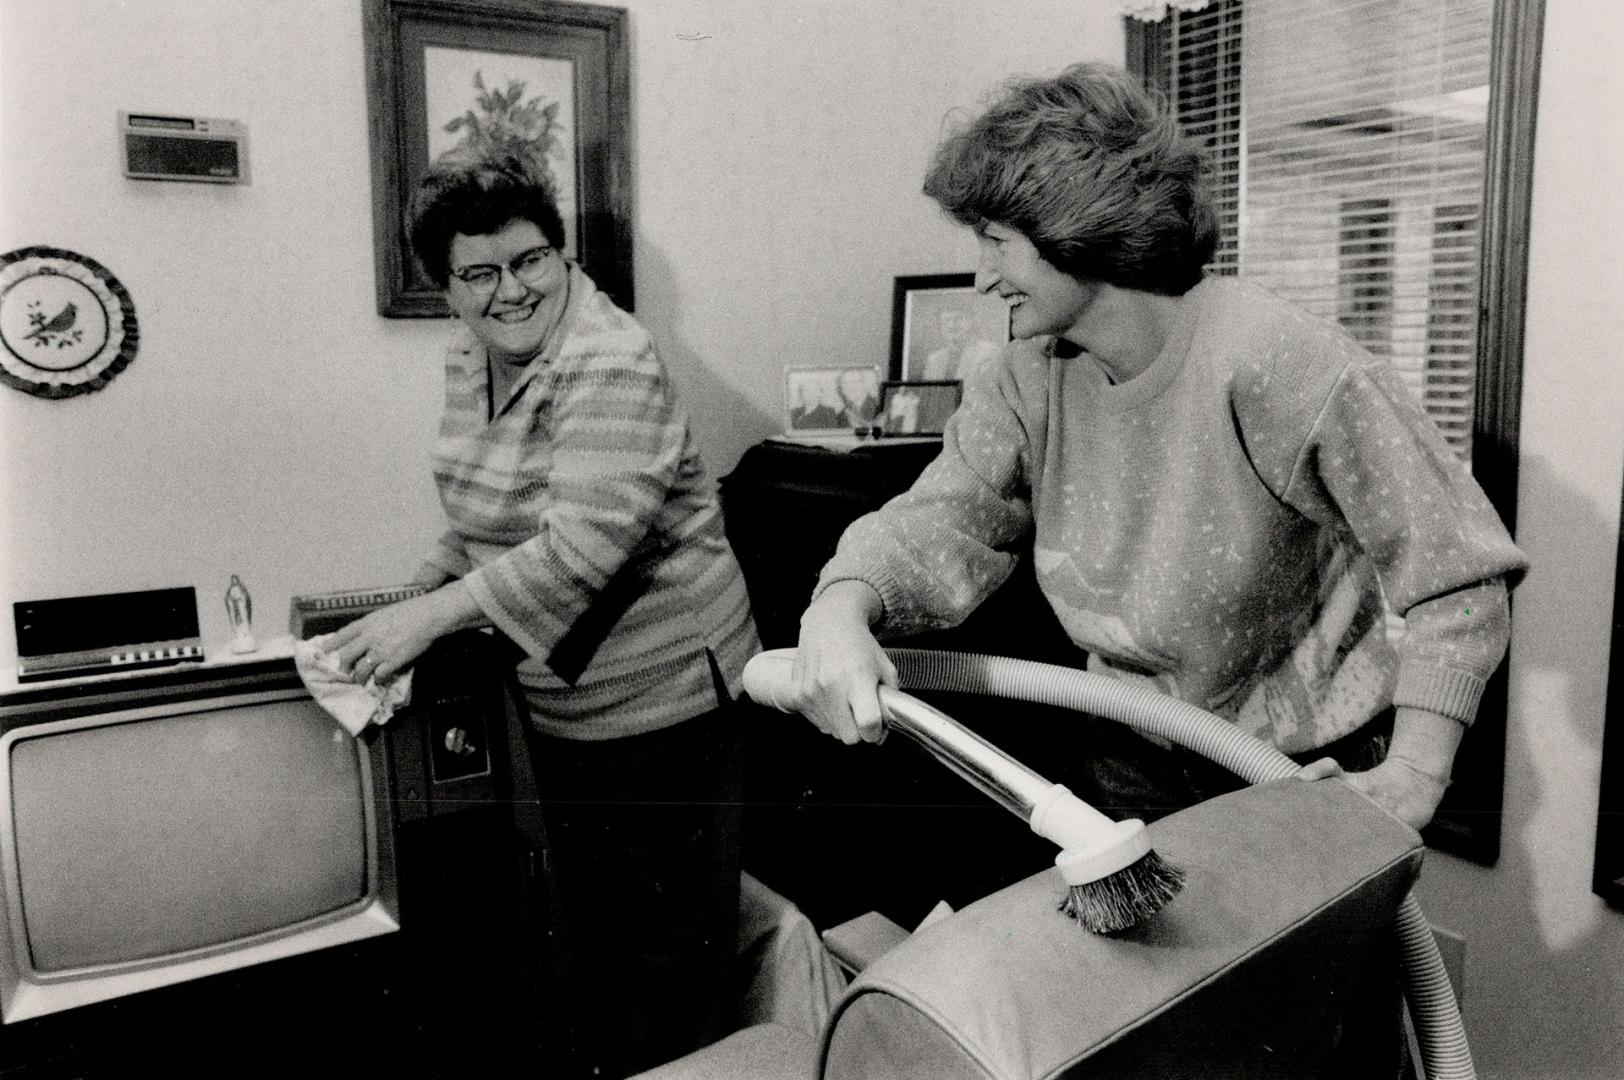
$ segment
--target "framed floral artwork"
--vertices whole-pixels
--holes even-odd
[[[622,308],[633,308],[628,127],[629,91],[625,9],[567,2],[532,3],[527,0],[364,0],[364,38],[367,58],[377,306],[387,317],[443,317],[449,314],[444,297],[414,259],[408,239],[410,198],[428,167],[444,155],[498,151],[523,155],[553,186],[565,228],[565,250]]]

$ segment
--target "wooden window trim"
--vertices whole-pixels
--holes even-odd
[[[1617,553],[1609,662],[1609,679],[1606,698],[1595,855],[1593,869],[1593,891],[1614,907],[1624,911],[1624,532],[1620,534]],[[1621,498],[1621,521],[1624,521],[1624,498]]]

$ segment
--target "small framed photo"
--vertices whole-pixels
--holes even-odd
[[[941,436],[947,421],[960,405],[963,383],[955,379],[929,381],[888,381],[883,384],[877,425],[882,437],[917,436]]]
[[[788,368],[785,372],[785,434],[794,438],[852,437],[859,429],[866,430],[875,426],[880,404],[881,372],[875,367],[830,367],[826,368]]]
[[[998,356],[1010,339],[1009,307],[995,295],[981,295],[975,290],[973,273],[897,276],[894,287],[892,345],[890,379],[909,382],[962,381],[970,377],[977,367]]]

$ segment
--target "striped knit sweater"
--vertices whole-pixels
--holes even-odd
[[[647,332],[571,264],[569,301],[549,345],[523,372],[493,417],[485,350],[467,329],[460,329],[446,355],[446,397],[433,469],[449,528],[428,561],[437,570],[463,580],[485,615],[529,654],[518,669],[536,725],[545,732],[574,739],[609,739],[662,728],[718,706],[705,650],[713,652],[731,691],[737,693],[743,664],[759,647],[740,570],[726,542],[716,497]]]
[[[819,584],[852,577],[873,585],[884,603],[882,634],[957,623],[1001,583],[1023,551],[1031,554],[1041,588],[1071,638],[1090,653],[1090,669],[1152,686],[1230,719],[1289,753],[1308,752],[1354,730],[1390,704],[1418,707],[1468,723],[1509,638],[1507,582],[1519,578],[1526,564],[1482,493],[1391,368],[1336,330],[1255,288],[1222,278],[1206,280],[1188,294],[1183,323],[1147,371],[1115,386],[1088,357],[1056,358],[1050,341],[1020,342],[968,389],[938,457],[911,490],[849,528]],[[1388,609],[1406,618],[1396,642],[1386,626]]]

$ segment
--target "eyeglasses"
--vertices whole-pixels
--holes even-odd
[[[522,252],[505,266],[494,264],[474,264],[450,269],[449,273],[476,294],[483,295],[493,294],[499,286],[503,270],[509,270],[516,280],[524,285],[534,285],[543,278],[549,269],[555,249],[544,245]]]

